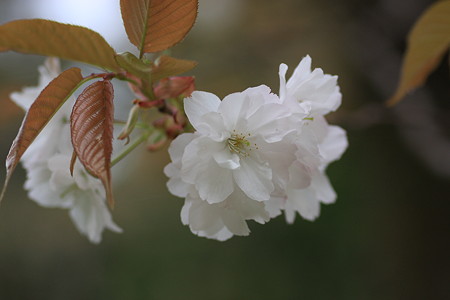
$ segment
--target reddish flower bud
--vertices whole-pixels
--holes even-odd
[[[167,140],[167,138],[164,138],[160,140],[159,141],[154,143],[147,146],[147,150],[152,151],[156,151],[160,149],[166,144]]]
[[[178,76],[176,77],[171,77],[162,79],[158,83],[154,85],[154,93],[157,98],[162,99],[175,98],[180,96],[185,97],[190,96],[195,89],[195,78],[190,76],[186,76],[182,77]]]
[[[145,101],[137,99],[133,101],[133,104],[135,104],[142,108],[149,108],[156,107],[160,107],[164,104],[164,100],[162,99],[155,100],[151,101]]]

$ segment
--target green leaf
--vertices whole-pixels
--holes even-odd
[[[175,76],[186,72],[194,68],[197,64],[197,62],[188,60],[177,59],[169,56],[163,55],[156,60],[152,72],[152,81],[155,82],[161,79],[166,78],[171,76]]]
[[[6,159],[6,167],[7,173],[6,178],[2,192],[0,196],[0,202],[3,196],[10,178],[15,168],[26,150],[54,115],[67,99],[79,86],[84,81],[79,68],[72,68],[65,71],[49,83],[47,87],[43,90],[31,106],[26,115]]]
[[[400,82],[394,95],[387,102],[388,105],[393,105],[399,102],[407,93],[423,84],[431,72],[437,67],[443,56],[448,51],[450,44],[450,1],[438,1],[425,11],[414,26],[409,35],[407,49],[402,66]]]
[[[113,103],[114,93],[112,85],[108,79],[102,81],[98,81],[88,86],[78,97],[72,111],[71,118],[71,139],[76,155],[89,173],[100,179],[105,188],[107,200],[111,208],[114,204],[111,182],[111,164],[113,129],[113,120],[114,110]]]
[[[152,63],[146,63],[141,60],[129,52],[124,52],[126,53],[121,53],[116,55],[116,60],[120,67],[121,67],[126,71],[143,79],[150,79],[150,75],[152,68]]]
[[[119,69],[114,57],[115,52],[102,36],[96,32],[84,27],[60,23],[52,21],[40,19],[33,19],[29,20],[18,20],[7,23],[0,26],[0,51],[14,51],[29,54],[35,54],[47,56],[55,56],[65,59],[77,61],[93,65],[102,68],[115,71]]]
[[[140,50],[140,57],[145,53],[149,53],[161,51],[171,47],[182,40],[191,29],[196,19],[198,7],[198,0],[120,0],[123,21],[129,40]]]

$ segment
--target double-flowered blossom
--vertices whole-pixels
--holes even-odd
[[[30,198],[45,207],[56,207],[68,209],[70,216],[78,230],[88,237],[90,241],[96,243],[100,242],[102,231],[108,229],[117,232],[121,232],[120,228],[113,222],[109,211],[105,204],[105,194],[103,186],[99,180],[89,175],[78,161],[75,165],[72,177],[69,170],[73,150],[70,139],[70,126],[69,122],[70,112],[75,100],[73,96],[62,106],[26,151],[21,161],[27,172],[27,179],[24,185]],[[44,65],[39,68],[40,77],[38,86],[24,88],[23,91],[11,94],[11,99],[23,109],[27,111],[33,102],[48,83],[60,74],[59,61],[55,59],[48,59]]]
[[[249,219],[262,224],[284,211],[289,222],[293,221],[296,212],[310,221],[319,215],[320,203],[332,203],[336,196],[324,172],[327,165],[340,156],[347,146],[345,132],[340,128],[328,125],[323,116],[340,105],[341,98],[336,76],[324,75],[321,69],[311,70],[311,58],[305,57],[286,84],[285,75],[287,68],[283,63],[280,67],[280,96],[273,94],[267,86],[260,86],[226,96],[222,101],[214,94],[203,92],[194,92],[184,103],[187,116],[196,132],[183,134],[174,140],[169,149],[172,161],[164,170],[169,179],[168,188],[175,195],[186,199],[181,213],[182,221],[197,235],[224,241],[234,235],[248,235],[250,231],[246,223]]]
[[[311,184],[306,188],[299,188],[293,183],[297,178],[292,178],[286,191],[286,201],[284,206],[287,222],[293,223],[297,211],[304,219],[313,220],[319,216],[321,203],[327,204],[335,202],[336,195],[324,171],[329,163],[340,158],[348,145],[345,131],[337,126],[330,126],[323,116],[336,109],[340,106],[342,96],[337,85],[337,76],[332,76],[324,73],[321,69],[317,68],[311,71],[311,58],[307,55],[297,67],[287,82],[285,78],[287,68],[286,64],[281,64],[279,73],[280,79],[280,97],[282,102],[294,110],[302,110],[305,105],[311,108],[311,114],[303,120],[296,143],[298,149],[296,153],[300,161],[303,148],[314,149],[317,167],[311,174]]]

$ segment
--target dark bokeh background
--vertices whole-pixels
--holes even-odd
[[[348,131],[350,147],[341,160],[331,165],[328,173],[338,194],[338,203],[323,207],[321,217],[315,223],[297,219],[294,225],[289,225],[280,217],[265,225],[251,224],[252,234],[246,238],[236,237],[223,243],[194,236],[180,221],[179,214],[183,201],[170,195],[166,189],[162,168],[169,162],[166,150],[156,154],[141,152],[130,158],[127,176],[116,185],[117,204],[112,216],[124,230],[123,235],[106,232],[101,245],[92,245],[77,232],[64,210],[42,208],[28,199],[22,187],[26,175],[20,167],[16,172],[0,211],[0,299],[306,299],[450,299],[449,217],[450,207],[450,102],[448,56],[425,86],[406,98],[400,105],[388,110],[383,104],[393,91],[397,82],[406,35],[413,22],[432,1],[374,0],[370,1],[292,0],[205,0],[201,2],[199,19],[192,33],[172,51],[174,56],[200,61],[194,72],[198,89],[214,92],[220,96],[264,83],[278,91],[278,63],[287,62],[291,71],[304,55],[311,54],[314,66],[338,75],[343,97],[343,107],[328,118]],[[36,67],[43,62],[43,57],[1,53],[0,58],[0,152],[4,158],[21,122],[22,113],[8,99],[8,94],[24,85],[36,84]],[[1,0],[0,7],[0,22],[27,17],[44,17],[49,4],[64,12],[66,1]],[[129,50],[120,34],[113,43],[117,51]],[[97,19],[108,22],[111,16],[99,11]],[[80,0],[79,4],[89,9],[89,2]]]

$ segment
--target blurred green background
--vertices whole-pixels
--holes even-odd
[[[117,203],[112,217],[125,231],[121,234],[105,232],[101,245],[92,245],[76,231],[65,210],[42,208],[28,199],[23,187],[25,172],[18,167],[0,210],[0,299],[357,299],[450,299],[449,217],[450,207],[450,103],[448,56],[424,86],[395,107],[388,110],[383,103],[393,91],[397,82],[406,35],[415,20],[432,1],[373,0],[369,1],[344,0],[337,2],[330,0],[204,0],[200,2],[199,18],[192,32],[172,53],[176,57],[197,60],[200,65],[191,73],[196,76],[197,88],[223,96],[255,85],[266,84],[278,91],[278,67],[281,62],[288,63],[291,72],[304,55],[311,54],[314,67],[322,67],[326,73],[338,75],[343,97],[343,107],[327,119],[348,131],[350,146],[342,159],[329,167],[328,172],[339,199],[334,205],[323,206],[320,218],[315,223],[297,219],[294,225],[287,225],[281,216],[265,225],[251,223],[252,234],[248,237],[235,237],[224,243],[196,237],[181,223],[179,215],[183,200],[171,196],[165,186],[166,179],[161,170],[169,161],[166,149],[157,153],[136,152],[125,164],[126,174],[115,186]],[[117,0],[100,1],[2,0],[0,4],[0,22],[4,23],[14,19],[40,17],[90,26],[103,34],[118,52],[131,50],[122,28]],[[43,63],[43,57],[0,53],[0,94],[2,106],[0,110],[0,152],[4,158],[19,127],[23,114],[8,98],[9,93],[37,82],[37,66]],[[126,106],[132,96],[116,98]]]

